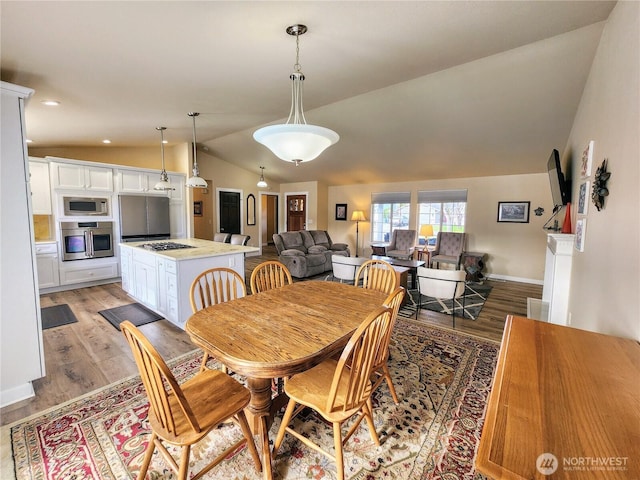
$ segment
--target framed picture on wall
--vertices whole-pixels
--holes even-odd
[[[517,223],[529,223],[529,219],[530,201],[519,201],[517,202],[498,202],[498,211],[497,220],[498,222]]]
[[[203,212],[203,202],[201,201],[194,201],[193,212],[195,217],[196,216],[202,216]]]
[[[580,174],[582,178],[590,177],[592,170],[592,164],[594,143],[592,139],[588,144],[583,152],[581,160],[581,165]]]
[[[579,188],[578,197],[578,209],[577,213],[582,215],[587,214],[588,204],[588,196],[590,189],[590,183],[588,180],[581,183]]]
[[[581,218],[576,221],[575,238],[575,249],[580,252],[584,252],[586,229],[586,218]]]
[[[336,204],[335,218],[336,220],[345,221],[347,220],[347,204]]]

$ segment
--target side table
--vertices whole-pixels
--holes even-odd
[[[484,263],[483,259],[486,254],[481,252],[464,252],[462,255],[462,268],[467,272],[466,277],[466,281],[481,282],[484,278],[482,271],[484,267]]]

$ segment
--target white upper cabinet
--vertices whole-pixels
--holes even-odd
[[[124,193],[140,193],[166,195],[164,191],[160,191],[154,190],[154,186],[160,179],[159,173],[151,173],[132,170],[117,170],[117,179],[118,191]]]
[[[186,186],[186,179],[184,175],[172,175],[168,175],[169,181],[174,190],[169,191],[169,196],[172,201],[184,201],[184,194]]]
[[[51,192],[49,173],[49,166],[48,162],[29,159],[30,184],[32,204],[32,210],[34,215],[51,215],[52,211]]]
[[[54,188],[61,190],[79,190],[88,191],[113,192],[113,170],[109,168],[80,165],[68,163],[56,163],[52,162],[50,165]]]

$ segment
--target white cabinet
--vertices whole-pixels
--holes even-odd
[[[173,323],[178,323],[178,300],[177,277],[177,261],[159,257],[157,259],[158,283],[158,290],[159,294],[158,303],[158,310],[164,313],[165,317]]]
[[[171,174],[168,175],[169,181],[174,190],[169,191],[169,196],[172,201],[184,201],[186,184],[186,177],[183,175],[179,175]]]
[[[45,369],[40,307],[37,285],[37,273],[35,268],[34,235],[32,228],[32,215],[28,171],[28,160],[24,131],[24,101],[33,94],[33,90],[1,81],[0,142],[1,173],[0,178],[0,203],[2,207],[0,214],[0,243],[2,247],[2,261],[0,265],[0,383],[0,407],[34,396],[32,381],[45,375]]]
[[[108,257],[110,258],[69,261],[59,263],[60,285],[71,285],[81,283],[85,283],[89,285],[101,283],[107,283],[104,281],[119,278],[118,265],[118,260],[114,257]]]
[[[39,161],[30,159],[29,163],[30,183],[32,206],[33,215],[51,215],[52,211],[51,192],[49,170],[49,164],[45,161]]]
[[[140,302],[152,309],[157,309],[158,305],[158,283],[156,261],[156,256],[141,250],[133,251],[133,273],[134,277],[133,294]]]
[[[113,170],[109,168],[83,165],[72,163],[62,163],[52,162],[50,166],[53,183],[54,188],[60,190],[74,190],[108,192],[113,192]]]
[[[133,287],[133,267],[132,250],[127,248],[120,248],[121,274],[121,280],[122,288],[125,292],[129,292]]]
[[[59,277],[59,261],[57,247],[57,243],[53,242],[49,242],[45,243],[38,243],[35,248],[36,252],[36,261],[38,276],[38,286],[40,289],[47,288],[56,287],[60,284]]]
[[[120,193],[139,193],[163,195],[168,195],[165,191],[154,190],[154,186],[160,179],[160,173],[154,173],[144,172],[133,170],[119,170],[117,173],[117,188]]]

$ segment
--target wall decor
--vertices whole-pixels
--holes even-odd
[[[529,223],[529,219],[530,201],[520,201],[518,202],[498,202],[498,211],[497,220],[498,222],[517,223]]]
[[[585,239],[586,231],[586,218],[582,218],[577,220],[576,224],[575,237],[575,249],[581,252],[585,251],[584,250]]]
[[[254,194],[249,194],[246,199],[247,205],[246,213],[247,217],[247,225],[256,225],[256,214],[255,216],[256,200]]]
[[[598,211],[604,208],[604,203],[605,197],[609,195],[609,191],[607,187],[607,183],[612,173],[606,171],[607,165],[607,159],[604,159],[600,167],[596,171],[592,192],[592,200]]]
[[[578,209],[577,214],[587,214],[588,205],[588,201],[587,197],[588,195],[590,182],[588,180],[581,183],[579,188],[578,197]]]
[[[593,155],[594,141],[592,140],[583,152],[581,162],[581,167],[580,174],[582,178],[590,177],[592,170],[592,159]]]
[[[336,204],[335,218],[336,220],[345,221],[347,220],[347,204]]]
[[[201,201],[194,201],[193,212],[194,216],[202,216],[203,214],[203,202]]]

